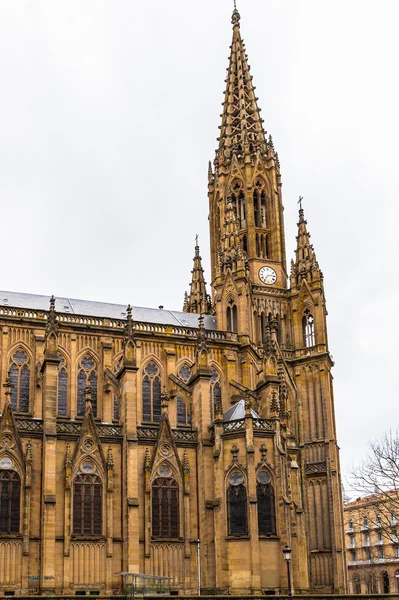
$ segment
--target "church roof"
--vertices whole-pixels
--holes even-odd
[[[245,416],[245,401],[246,400],[242,399],[236,403],[223,414],[223,421],[231,421],[239,419],[243,419]],[[261,417],[251,408],[251,413],[252,417],[257,419]]]
[[[55,297],[55,309],[57,313],[71,314],[85,316],[122,320],[126,319],[126,306],[124,305],[60,297]],[[154,324],[182,326],[198,328],[199,314],[184,312],[132,306],[132,317],[134,321]],[[0,306],[36,310],[47,312],[50,304],[50,296],[6,291],[0,291]],[[207,330],[216,330],[216,317],[204,314],[204,325]]]

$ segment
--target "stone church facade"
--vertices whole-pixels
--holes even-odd
[[[240,15],[233,11],[233,37],[219,141],[214,162],[209,165],[208,182],[211,259],[211,295],[207,293],[199,249],[196,244],[190,292],[185,295],[183,312],[137,308],[0,291],[0,593],[28,594],[37,592],[67,594],[89,591],[105,594],[121,591],[122,572],[170,576],[172,589],[180,593],[215,592],[276,593],[287,589],[287,571],[282,551],[287,543],[292,549],[292,580],[295,590],[346,591],[346,573],[339,459],[336,438],[331,370],[333,364],[328,348],[323,277],[312,246],[302,207],[299,212],[296,255],[287,274],[280,166],[272,139],[264,131],[240,30]]]

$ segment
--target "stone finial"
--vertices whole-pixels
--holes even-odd
[[[278,398],[277,392],[274,390],[273,389],[271,393],[270,412],[273,413],[279,413],[280,408]]]
[[[265,444],[263,443],[260,447],[261,460],[262,462],[266,462],[267,448]]]
[[[26,447],[25,458],[26,465],[31,465],[32,463],[32,445],[31,440],[28,440]]]
[[[167,412],[168,410],[169,402],[170,398],[170,394],[167,392],[166,387],[164,387],[164,391],[161,394],[161,408],[163,412]]]
[[[91,402],[92,398],[92,387],[89,385],[87,385],[85,389],[85,395],[86,409],[92,406]]]
[[[126,320],[124,332],[123,347],[123,352],[124,360],[125,364],[131,364],[135,362],[136,356],[136,327],[132,317],[132,309],[130,303],[126,310]]]
[[[59,326],[55,309],[55,297],[51,295],[50,302],[50,306],[48,314],[45,335],[45,354],[47,355],[56,356],[57,352],[58,345],[58,341]]]
[[[245,395],[245,400],[244,398],[245,404],[245,410],[246,414],[251,415],[252,405],[252,399],[248,391],[247,391]]]
[[[200,313],[208,314],[210,312],[211,308],[207,291],[206,284],[198,240],[198,234],[195,237],[195,244],[192,274],[190,285],[190,290],[189,294],[185,295],[183,310],[185,312],[201,314]]]
[[[151,458],[150,453],[148,448],[145,449],[144,462],[144,471],[146,472],[150,472],[151,468]]]
[[[9,371],[8,374],[3,385],[4,390],[5,388],[5,392],[6,404],[7,402],[11,404],[11,398],[13,385],[11,380],[10,373]]]
[[[66,468],[70,468],[72,465],[72,460],[71,447],[69,441],[66,445],[66,451],[65,455],[64,464]]]
[[[114,465],[114,462],[112,450],[111,446],[108,447],[107,458],[107,468],[109,469],[113,469]]]
[[[238,458],[239,450],[237,446],[237,445],[234,444],[232,447],[230,453],[231,451],[232,457],[232,461],[233,463],[237,463],[238,462]]]
[[[201,312],[198,321],[199,326],[197,332],[196,349],[195,354],[198,362],[200,366],[207,366],[208,362],[208,357],[209,349],[207,341],[207,333],[205,329],[204,322],[204,316]]]
[[[184,450],[184,452],[182,462],[182,468],[184,473],[187,474],[190,472],[190,469],[188,457],[187,450]]]

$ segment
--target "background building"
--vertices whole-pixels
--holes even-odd
[[[232,43],[219,143],[213,165],[209,165],[208,180],[212,283],[208,297],[199,250],[196,244],[190,293],[185,296],[183,313],[6,292],[0,292],[0,371],[2,383],[0,434],[0,591],[73,593],[121,590],[121,571],[171,576],[174,589],[185,593],[208,592],[278,591],[287,588],[287,572],[282,551],[287,542],[292,549],[293,586],[298,590],[346,591],[346,578],[340,472],[335,423],[323,277],[309,235],[302,205],[299,214],[296,256],[287,275],[280,164],[271,136],[266,137],[241,36],[239,13],[234,10]]]
[[[346,540],[346,545],[349,579],[349,588],[351,593],[378,593],[382,594],[399,593],[399,544],[398,531],[399,525],[396,512],[389,500],[389,496],[382,494],[373,494],[345,504],[344,509]],[[395,493],[394,505],[397,503],[397,493]]]

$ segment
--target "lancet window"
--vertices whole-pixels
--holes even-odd
[[[231,300],[228,304],[227,309],[227,330],[233,332],[237,332],[238,330],[238,320],[237,307],[234,302],[234,301]]]
[[[245,202],[245,198],[241,182],[237,181],[232,184],[232,191],[231,198],[234,211],[236,216],[236,220],[240,229],[246,229],[246,217]]]
[[[159,422],[161,415],[161,381],[159,368],[155,362],[151,361],[145,366],[142,382],[142,397],[143,419],[144,422]]]
[[[62,355],[58,355],[58,359],[59,363],[58,367],[57,388],[57,410],[58,416],[67,416],[68,384],[68,374],[64,357]]]
[[[276,535],[276,530],[275,507],[274,489],[271,483],[271,479],[269,473],[263,469],[257,473],[257,496],[258,518],[258,529],[259,535]]]
[[[229,484],[227,490],[227,504],[228,526],[228,536],[242,536],[248,534],[247,501],[247,491],[244,482],[244,476],[242,472],[236,469],[230,473],[229,480]]]
[[[256,180],[254,188],[253,197],[254,215],[255,227],[262,228],[266,228],[267,225],[266,220],[266,196],[263,182],[260,180]]]
[[[73,486],[73,534],[80,536],[100,536],[102,532],[102,483],[100,477],[95,474],[85,474],[81,473],[76,476]]]
[[[19,533],[20,521],[20,491],[21,485],[20,478],[17,472],[13,470],[0,470],[0,534],[15,534]]]
[[[98,387],[97,366],[95,361],[90,355],[86,355],[81,360],[78,367],[77,386],[77,412],[78,416],[83,416],[85,412],[86,396],[86,387],[91,386],[91,401],[93,414],[96,418],[97,414],[97,397]]]
[[[167,465],[161,465],[159,469],[159,476],[153,481],[152,488],[152,538],[159,538],[174,539],[179,538],[179,489],[177,481],[173,478],[171,470]]]
[[[211,374],[210,385],[210,405],[211,419],[213,419],[217,411],[222,408],[222,390],[220,382],[220,378],[219,374],[215,368],[210,369]]]
[[[10,362],[9,374],[12,386],[11,391],[11,404],[14,411],[19,412],[29,412],[30,386],[30,366],[28,354],[19,348],[11,357]]]
[[[311,347],[315,345],[314,319],[309,309],[306,309],[302,319],[303,343],[305,347]]]
[[[113,421],[119,421],[120,417],[119,401],[116,395],[114,393],[113,400]]]

